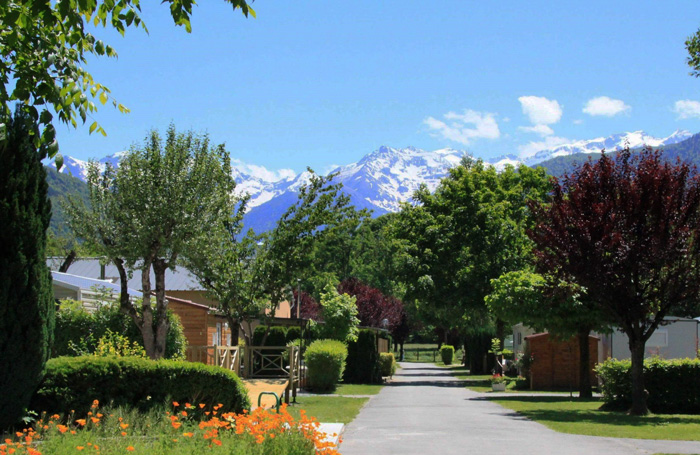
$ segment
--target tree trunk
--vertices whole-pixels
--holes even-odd
[[[629,346],[631,353],[631,395],[632,403],[628,414],[637,415],[644,415],[648,414],[647,401],[647,392],[644,385],[643,367],[645,348],[645,342],[641,333],[627,333],[629,340]],[[641,332],[641,329],[634,331]]]
[[[400,361],[403,361],[404,359],[404,344],[403,340],[400,344],[400,356],[399,354]]]
[[[167,301],[165,297],[165,274],[167,267],[164,259],[158,259],[153,262],[153,267],[156,284],[155,294],[156,298],[156,327],[154,341],[155,355],[154,359],[159,359],[165,357],[166,342],[169,326],[167,315]]]
[[[120,280],[120,298],[119,303],[121,312],[129,316],[138,328],[142,332],[143,320],[139,315],[129,298],[128,291],[128,276],[122,259],[118,258],[113,258],[111,259],[118,271]]]
[[[579,331],[577,336],[579,347],[579,398],[592,398],[592,387],[590,377],[590,362],[589,329]]]
[[[157,359],[156,354],[154,330],[153,329],[153,312],[151,304],[151,288],[150,275],[151,261],[145,261],[141,271],[142,277],[142,292],[143,296],[141,310],[142,325],[140,327],[144,342],[144,348],[148,356],[152,359]]]
[[[68,270],[70,266],[75,260],[77,256],[76,250],[72,249],[68,254],[59,268],[58,272],[63,273],[67,273]]]
[[[239,346],[239,335],[240,329],[238,320],[234,318],[227,314],[227,320],[229,325],[229,329],[231,334],[231,346]]]

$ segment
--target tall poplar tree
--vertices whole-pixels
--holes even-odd
[[[46,173],[41,162],[42,157],[34,144],[33,139],[38,132],[38,128],[28,128],[32,123],[28,116],[18,109],[15,117],[7,122],[4,140],[0,144],[0,241],[0,430],[13,424],[21,416],[42,376],[53,336],[54,308],[50,272],[45,262],[46,233],[50,220],[51,208],[47,193]]]

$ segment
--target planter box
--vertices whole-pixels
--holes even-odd
[[[506,383],[504,382],[502,383],[492,383],[492,390],[495,391],[505,391],[506,387]]]

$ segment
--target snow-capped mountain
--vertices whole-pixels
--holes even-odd
[[[425,184],[431,191],[436,188],[440,180],[446,176],[449,169],[457,165],[468,152],[450,149],[442,149],[434,151],[426,151],[411,147],[400,149],[383,146],[355,163],[341,167],[333,171],[339,173],[337,179],[343,183],[344,191],[363,206],[367,206],[383,213],[399,211],[400,203],[408,201],[421,184]]]
[[[459,164],[463,157],[469,156],[469,152],[451,149],[427,151],[412,147],[398,148],[383,146],[354,163],[339,167],[332,172],[339,173],[335,180],[342,183],[344,191],[350,196],[353,204],[359,209],[365,208],[373,210],[375,216],[399,210],[401,202],[408,202],[422,183],[432,191],[447,174],[449,169]],[[309,180],[308,171],[293,176],[291,171],[280,174],[272,172],[256,172],[254,167],[239,162],[233,166],[233,176],[237,183],[237,193],[250,193],[249,210],[246,216],[246,225],[259,232],[269,229],[287,208],[296,201],[298,188]],[[679,130],[665,138],[656,138],[641,131],[617,134],[608,137],[578,141],[539,151],[533,155],[525,157],[506,155],[484,161],[500,170],[509,165],[516,166],[520,164],[533,165],[551,158],[579,153],[599,153],[603,148],[609,151],[619,150],[628,145],[632,148],[648,145],[654,147],[674,144],[692,137],[690,132]],[[65,156],[61,172],[69,173],[85,181],[87,162]],[[109,163],[116,166],[125,151],[100,159],[101,166]]]
[[[70,156],[64,156],[64,160],[63,165],[59,172],[71,175],[83,181],[87,181],[87,175],[88,161],[80,160]],[[107,163],[114,167],[118,167],[120,160],[127,153],[125,150],[111,155],[104,157],[97,161],[101,169],[104,169]],[[52,161],[49,165],[55,168],[55,162]]]
[[[583,140],[546,149],[536,152],[533,156],[525,157],[522,161],[527,165],[533,165],[551,158],[579,153],[599,153],[603,148],[607,151],[618,151],[628,146],[631,148],[636,148],[644,146],[657,147],[674,144],[685,140],[691,137],[691,133],[685,130],[678,130],[666,138],[657,138],[649,135],[643,131],[638,131],[625,133],[615,134],[608,137],[603,137],[590,140]]]

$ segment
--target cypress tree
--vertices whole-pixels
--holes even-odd
[[[5,137],[0,139],[0,418],[0,429],[7,428],[14,424],[22,415],[42,377],[53,335],[55,307],[53,302],[50,272],[45,262],[46,232],[50,219],[51,209],[47,194],[46,172],[41,162],[43,156],[34,145],[34,138],[39,129],[30,127],[34,122],[18,109],[13,119],[5,120]]]

